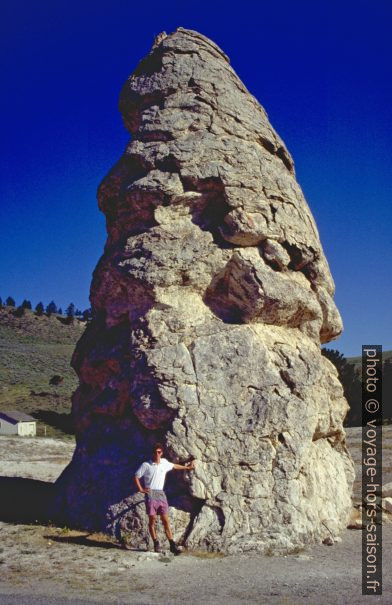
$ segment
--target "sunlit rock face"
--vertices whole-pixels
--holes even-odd
[[[149,456],[152,442],[160,440],[167,446],[166,457],[179,463],[194,455],[197,469],[188,473],[171,471],[166,482],[175,537],[190,547],[228,552],[267,551],[285,552],[339,533],[346,525],[350,514],[353,464],[346,447],[342,423],[348,408],[335,368],[320,352],[320,344],[337,338],[342,330],[342,321],[333,301],[334,285],[313,218],[296,179],[291,156],[269,122],[265,111],[233,71],[226,56],[211,40],[194,31],[179,28],[169,36],[161,35],[124,85],[120,97],[120,110],[132,138],[125,152],[100,185],[98,192],[99,207],[106,216],[108,240],[93,275],[90,298],[95,317],[76,346],[72,362],[81,382],[73,397],[73,414],[78,435],[74,459],[57,482],[59,514],[70,525],[125,534],[136,547],[148,541],[143,496],[134,493],[133,476],[138,465]]]

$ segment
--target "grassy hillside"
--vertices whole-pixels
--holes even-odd
[[[72,324],[67,325],[65,318],[55,314],[49,317],[36,315],[34,311],[26,310],[22,317],[16,317],[14,307],[2,307],[0,311],[0,411],[19,410],[33,415],[38,421],[38,434],[55,437],[67,434],[71,436],[73,431],[70,420],[71,396],[78,384],[78,378],[69,363],[76,344],[85,329],[85,323],[75,318]],[[55,374],[61,378],[61,382],[57,386],[49,383]]]

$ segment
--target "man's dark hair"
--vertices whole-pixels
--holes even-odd
[[[153,451],[154,453],[157,449],[161,449],[163,453],[164,449],[164,447],[160,442],[156,442],[153,447]]]

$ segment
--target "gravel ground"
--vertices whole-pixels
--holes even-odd
[[[49,526],[20,524],[0,522],[0,605],[84,605],[88,603],[116,603],[140,605],[176,605],[181,603],[210,605],[269,604],[283,605],[314,604],[332,604],[392,603],[392,566],[389,554],[392,546],[392,524],[383,525],[383,596],[361,596],[361,530],[344,530],[342,541],[331,546],[317,545],[297,554],[284,557],[272,557],[256,555],[232,556],[220,556],[194,552],[175,557],[168,553],[158,554],[139,551],[122,551],[107,536]],[[5,477],[21,477],[43,481],[54,481],[72,456],[73,444],[51,439],[0,437],[0,476]],[[385,427],[383,458],[385,476],[384,482],[392,480],[392,427]],[[348,442],[359,472],[361,428],[348,429]],[[354,488],[354,501],[358,501],[360,494],[360,474]]]

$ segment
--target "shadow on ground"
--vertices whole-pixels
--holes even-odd
[[[50,525],[57,522],[51,518],[55,494],[55,483],[24,478],[6,477],[0,477],[0,521],[17,524],[29,524]],[[117,541],[101,534],[87,531],[78,535],[50,535],[44,536],[52,541],[109,549],[124,546],[123,541]],[[144,549],[127,547],[128,549],[143,553]],[[81,530],[66,530],[72,532]]]
[[[43,536],[46,538],[54,542],[74,544],[79,545],[93,547],[98,547],[108,549],[117,549],[121,546],[118,542],[112,541],[111,542],[109,538],[105,539],[94,533],[88,533],[83,534],[75,536],[75,535],[70,536],[66,535],[59,535],[55,536],[51,535]],[[134,548],[127,545],[127,549],[136,552],[145,552],[142,548]]]
[[[42,524],[49,523],[49,512],[54,494],[53,483],[24,478],[20,478],[0,477],[0,521],[19,523],[31,523],[38,522]]]

